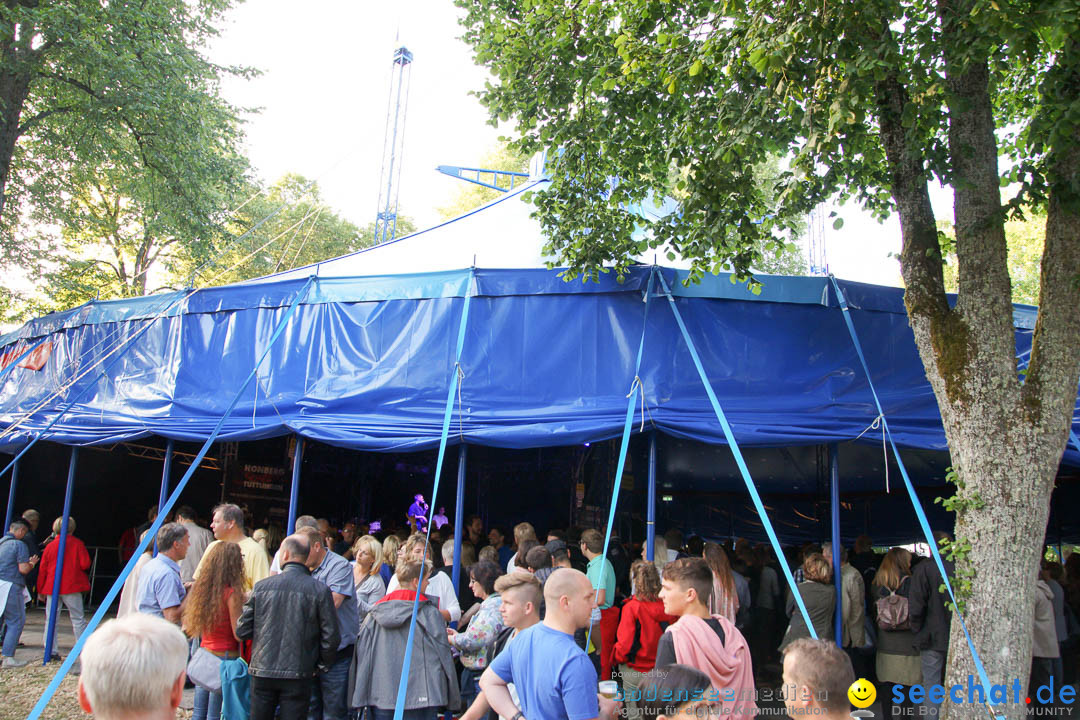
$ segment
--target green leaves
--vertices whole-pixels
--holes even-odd
[[[248,166],[240,151],[240,111],[223,100],[218,90],[223,76],[251,77],[249,68],[221,68],[204,57],[204,46],[216,33],[214,24],[232,3],[224,0],[158,0],[148,3],[77,1],[61,3],[8,3],[0,12],[2,27],[20,26],[19,37],[34,39],[24,44],[0,31],[0,51],[16,60],[3,68],[22,75],[27,93],[20,97],[9,83],[0,83],[0,129],[19,119],[15,147],[0,147],[0,165],[12,168],[0,193],[8,199],[0,217],[0,243],[6,255],[38,278],[51,277],[61,303],[85,301],[89,297],[139,294],[155,287],[149,268],[166,260],[179,245],[201,253],[224,231],[228,208],[240,203]],[[29,242],[42,249],[44,258],[7,251]]]

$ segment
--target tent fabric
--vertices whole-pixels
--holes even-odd
[[[383,277],[319,278],[258,373],[258,380],[222,431],[223,440],[255,440],[293,432],[314,440],[362,450],[398,452],[437,445],[464,295],[473,295],[461,365],[465,375],[452,424],[451,441],[514,448],[566,445],[615,437],[621,429],[644,312],[643,295],[651,267],[634,267],[622,283],[608,274],[595,283],[564,282],[555,270],[478,269]],[[189,296],[99,303],[32,322],[5,339],[4,353],[48,335],[52,352],[40,371],[16,366],[0,387],[0,450],[13,451],[43,429],[68,402],[83,394],[45,439],[68,444],[105,444],[154,435],[189,441],[205,440],[306,278],[201,290]],[[713,386],[740,442],[750,447],[788,446],[854,440],[874,421],[876,411],[840,312],[825,278],[768,278],[759,297],[719,276],[700,286],[683,288],[679,270],[665,271]],[[897,289],[841,282],[893,433],[901,447],[944,450],[946,443],[935,401],[916,350]],[[709,443],[724,441],[671,312],[658,302],[648,318],[641,376],[645,399],[645,428]],[[122,350],[106,377],[89,367],[150,322],[150,327]],[[1017,351],[1022,357],[1030,350],[1031,330],[1017,327]],[[1080,453],[1069,447],[1064,462],[1080,467]],[[642,423],[640,406],[635,413],[635,432]],[[859,442],[881,442],[868,432]]]
[[[106,444],[153,435],[189,441],[205,440],[286,309],[311,276],[317,277],[247,395],[224,427],[222,440],[255,440],[291,433],[339,446],[374,451],[417,450],[437,445],[464,297],[473,297],[461,365],[464,375],[450,441],[514,448],[566,445],[615,437],[622,426],[651,266],[637,265],[623,278],[604,272],[597,281],[565,281],[558,269],[548,269],[544,238],[525,197],[548,187],[539,158],[527,183],[477,210],[423,231],[339,258],[234,285],[99,302],[39,318],[0,338],[0,367],[11,363],[35,342],[48,341],[0,380],[0,451],[15,450],[40,433],[71,400],[76,402],[43,439],[70,444]],[[865,431],[877,414],[828,277],[763,277],[763,292],[757,297],[723,273],[686,286],[685,261],[663,271],[739,442],[750,447],[793,446],[852,440]],[[902,289],[840,281],[893,433],[902,448],[946,450],[938,409],[908,327]],[[666,301],[656,296],[648,320],[641,372],[646,417],[637,408],[634,431],[657,429],[672,436],[722,444],[723,436]],[[1038,309],[1014,305],[1018,360],[1025,365]],[[646,219],[673,209],[655,203],[637,213]],[[1080,468],[1080,451],[1070,446],[1063,460]],[[876,443],[871,432],[858,442]]]

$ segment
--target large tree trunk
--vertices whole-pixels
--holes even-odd
[[[959,298],[954,310],[946,304],[941,257],[921,151],[900,122],[908,96],[896,75],[883,80],[878,89],[879,120],[903,236],[902,266],[910,324],[940,410],[958,482],[957,542],[971,544],[970,552],[957,559],[956,577],[971,579],[964,617],[991,683],[1008,686],[1008,702],[995,709],[1010,718],[1024,717],[1030,668],[1035,584],[1049,509],[1049,499],[1071,421],[1080,366],[1080,292],[1074,279],[1080,272],[1080,225],[1068,202],[1051,202],[1043,267],[1043,295],[1027,380],[1018,377],[1004,226],[987,66],[964,38],[964,21],[970,9],[968,0],[938,0],[944,46],[969,54],[960,58],[946,50],[945,69],[951,100],[949,138],[959,274]],[[982,704],[965,702],[969,674],[979,678],[959,622],[953,622],[945,685],[964,685],[965,703],[945,706],[948,717],[986,718]],[[1058,156],[1059,176],[1075,179],[1075,148]]]
[[[10,176],[12,160],[19,135],[19,123],[30,88],[31,74],[24,61],[22,43],[17,42],[14,37],[14,27],[0,29],[0,219],[5,211],[6,190]]]

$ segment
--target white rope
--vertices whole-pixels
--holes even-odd
[[[455,362],[458,379],[457,393],[458,397],[459,437],[464,442],[463,431],[463,420],[462,397],[462,385],[466,376],[461,366],[460,362]]]
[[[645,427],[646,414],[645,395],[643,384],[639,376],[636,375],[628,393],[625,397],[629,399],[633,394],[636,387],[640,390],[641,408],[641,424],[638,432],[643,432]]]
[[[257,254],[289,232],[299,228],[310,217],[314,214],[315,210],[311,209],[301,220],[286,229],[247,255],[242,258],[232,266],[219,273],[208,281],[207,286],[212,286],[225,275],[236,269],[245,263]]]
[[[855,442],[865,434],[871,430],[876,430],[880,427],[882,434],[882,441],[883,459],[885,478],[885,487],[887,495],[890,491],[888,453],[887,449],[885,428],[883,422],[883,415],[879,414],[870,425],[866,428],[854,439],[850,442]]]

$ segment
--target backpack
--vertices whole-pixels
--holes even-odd
[[[909,609],[909,603],[908,598],[900,595],[893,591],[888,595],[880,598],[876,601],[877,621],[878,628],[887,631],[910,630]]]

